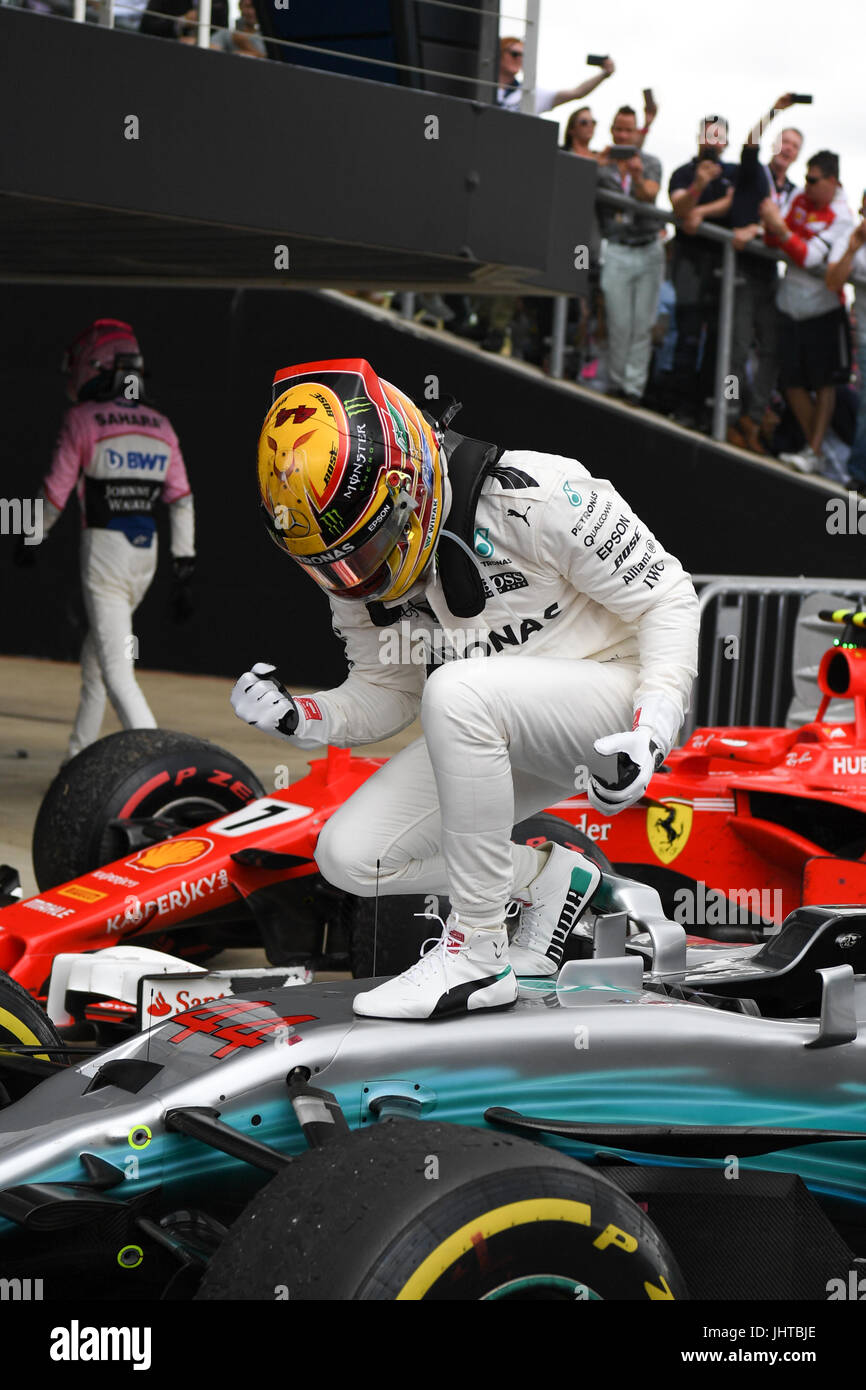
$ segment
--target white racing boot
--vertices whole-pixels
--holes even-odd
[[[524,892],[528,894],[529,902],[524,898],[519,926],[512,939],[509,953],[514,972],[520,976],[544,976],[556,974],[560,967],[566,941],[601,882],[601,869],[583,853],[549,842],[538,848],[551,850],[545,866]]]
[[[460,928],[456,912],[452,912],[435,946],[422,955],[416,963],[401,974],[369,991],[356,995],[353,1006],[355,1014],[367,1017],[399,1019],[430,1019],[482,1009],[500,1009],[512,1005],[517,1000],[518,986],[509,958],[507,933],[504,926],[498,929]]]

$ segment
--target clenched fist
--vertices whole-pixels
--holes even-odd
[[[236,682],[230,698],[234,712],[248,724],[281,737],[291,737],[299,726],[299,712],[296,703],[275,676],[276,667],[267,663],[257,663]]]

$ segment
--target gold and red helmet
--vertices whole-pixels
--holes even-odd
[[[340,359],[303,364],[278,371],[273,382],[273,403],[262,428],[258,452],[259,489],[271,538],[327,591],[346,598],[394,600],[404,596],[425,570],[435,551],[443,511],[443,473],[439,439],[434,428],[406,395],[379,377],[364,359]]]

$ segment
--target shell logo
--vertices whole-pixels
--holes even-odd
[[[158,872],[166,868],[182,866],[194,862],[203,857],[213,849],[213,841],[203,837],[179,837],[147,848],[133,859],[126,862],[128,866],[151,872]]]

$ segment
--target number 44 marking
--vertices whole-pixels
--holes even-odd
[[[262,798],[252,802],[241,810],[212,823],[209,827],[209,832],[227,836],[242,836],[254,826],[269,827],[295,821],[311,813],[313,808],[306,806],[268,798]]]

